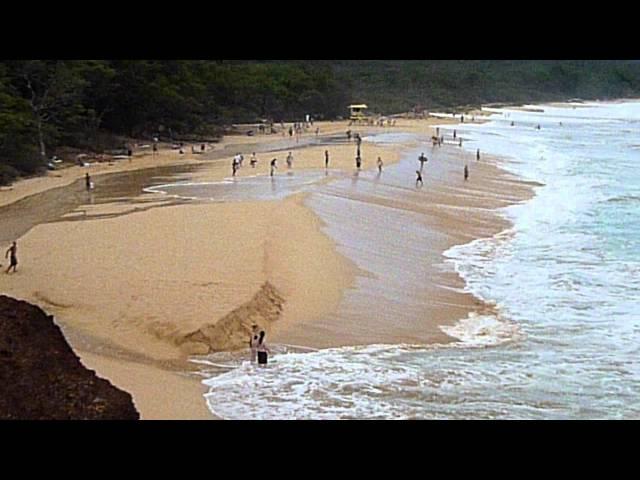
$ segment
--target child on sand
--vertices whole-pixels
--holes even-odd
[[[17,266],[18,261],[17,258],[17,245],[16,241],[13,241],[11,247],[7,250],[5,254],[5,258],[7,258],[10,254],[10,264],[5,273],[8,274],[12,268],[15,274]]]

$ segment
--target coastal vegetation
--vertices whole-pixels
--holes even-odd
[[[13,60],[0,62],[0,184],[9,182],[17,176],[33,174],[45,168],[48,159],[63,147],[99,152],[122,148],[127,138],[147,138],[158,136],[165,141],[197,138],[216,138],[230,123],[272,121],[299,121],[306,113],[320,119],[332,119],[346,115],[346,106],[351,102],[366,102],[374,113],[391,114],[417,109],[445,110],[491,103],[512,103],[563,100],[572,98],[601,99],[637,96],[640,91],[640,63],[636,61],[501,61],[313,60],[278,61],[260,60]]]

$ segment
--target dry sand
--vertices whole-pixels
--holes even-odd
[[[448,341],[438,326],[465,317],[468,312],[488,308],[470,295],[451,290],[464,286],[458,275],[439,273],[425,264],[425,277],[432,279],[424,291],[433,299],[427,322],[391,326],[373,318],[370,325],[363,326],[327,320],[336,309],[346,289],[352,288],[359,271],[350,261],[338,253],[332,240],[321,231],[321,221],[304,203],[304,193],[278,201],[193,204],[163,207],[104,219],[100,214],[122,211],[122,204],[94,205],[87,209],[96,219],[40,224],[19,239],[19,269],[16,275],[0,275],[0,289],[7,294],[38,304],[53,315],[85,365],[132,394],[143,419],[201,419],[213,417],[206,408],[200,379],[188,368],[187,355],[243,347],[252,323],[265,328],[275,341],[321,347],[358,343],[407,341],[412,342]],[[279,176],[286,171],[285,156],[292,150],[295,170],[324,168],[324,149],[330,149],[332,169],[353,171],[355,144],[303,146],[315,140],[315,133],[308,133],[299,142],[276,135],[225,138],[214,154],[180,156],[174,151],[164,151],[156,157],[143,156],[111,166],[99,165],[91,175],[175,163],[198,163],[204,166],[193,174],[194,181],[212,181],[231,176],[231,156],[241,149],[246,161],[238,177],[267,173],[270,158],[278,158]],[[438,258],[447,247],[501,231],[506,226],[490,211],[462,219],[455,209],[470,206],[490,209],[527,198],[531,188],[507,176],[488,161],[472,166],[472,183],[465,185],[452,176],[425,178],[425,203],[430,226],[445,234],[445,240],[432,244],[432,258]],[[46,189],[71,183],[84,175],[86,168],[72,167],[52,176],[20,181],[9,191],[0,192],[2,206]],[[399,119],[395,128],[348,127],[345,122],[329,122],[319,125],[323,135],[342,134],[347,128],[360,132],[407,131],[428,134],[428,126],[442,119],[418,120]],[[364,168],[373,169],[379,155],[387,166],[399,160],[402,150],[412,146],[378,146],[363,142]],[[451,152],[441,164],[441,173],[453,171],[467,159],[450,147]],[[249,167],[249,157],[254,148],[259,152],[257,169]]]

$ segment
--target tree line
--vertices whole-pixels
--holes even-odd
[[[46,160],[62,146],[97,151],[119,147],[123,138],[148,138],[155,134],[167,139],[179,139],[184,136],[215,137],[226,124],[265,120],[298,122],[306,113],[326,120],[346,115],[346,106],[352,102],[365,102],[376,112],[386,114],[407,111],[417,106],[427,109],[443,109],[497,102],[527,102],[557,100],[577,97],[586,99],[636,96],[640,90],[640,63],[632,61],[432,61],[259,60],[0,60],[0,183],[6,183],[16,176],[35,173],[46,165]]]

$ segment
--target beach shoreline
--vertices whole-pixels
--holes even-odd
[[[0,279],[3,292],[40,304],[53,314],[85,365],[132,394],[143,419],[214,419],[204,401],[205,388],[196,373],[182,370],[189,354],[206,353],[207,349],[238,348],[252,321],[266,328],[274,342],[293,343],[318,348],[358,343],[443,343],[451,340],[438,328],[490,307],[463,290],[465,282],[454,272],[441,272],[431,264],[424,267],[431,284],[424,291],[433,298],[428,322],[404,324],[402,335],[392,335],[388,326],[373,320],[368,335],[351,335],[354,326],[325,319],[338,308],[345,292],[354,287],[356,278],[364,272],[337,250],[336,242],[325,232],[321,219],[305,203],[306,194],[298,193],[279,200],[166,205],[166,195],[151,195],[160,208],[121,214],[122,204],[87,205],[89,220],[65,221],[38,225],[18,240],[25,258],[20,277]],[[494,234],[509,227],[494,210],[528,198],[532,188],[503,171],[490,159],[472,167],[473,186],[461,184],[456,172],[470,154],[451,146],[444,146],[432,178],[427,179],[428,203],[419,213],[426,215],[428,227],[441,234],[429,249],[431,262],[452,246]],[[294,171],[299,172],[322,168],[324,149],[332,150],[331,168],[339,172],[352,172],[354,143],[330,145],[315,144],[311,133],[302,144],[271,137],[260,149],[258,168],[242,167],[237,178],[268,176],[268,158],[279,157],[279,176],[285,172],[284,155],[294,147]],[[234,138],[214,155],[200,157],[164,151],[150,162],[149,157],[91,171],[96,176],[164,165],[198,165],[190,175],[194,182],[218,182],[230,178],[230,159],[243,144],[256,138]],[[82,167],[72,167],[64,176],[16,184],[12,192],[0,192],[0,205],[4,206],[48,189],[71,184],[84,176]],[[322,125],[323,135],[336,136],[349,128],[361,132],[418,133],[427,142],[430,126],[443,123],[441,118],[425,120],[399,120],[396,128],[348,127],[346,122],[332,122],[330,127]],[[393,165],[419,144],[384,146],[364,142],[369,170],[379,154],[388,166]],[[284,300],[283,305],[256,297],[267,281]],[[466,209],[474,209],[474,216],[457,214]],[[194,343],[194,332],[203,332]],[[247,164],[250,151],[243,150]],[[133,269],[128,258],[136,258]],[[226,318],[225,328],[217,325]]]

